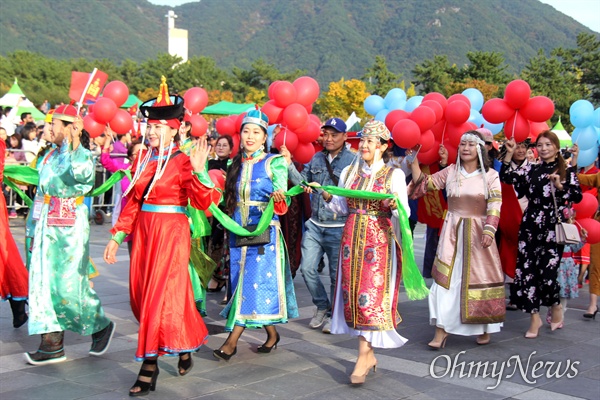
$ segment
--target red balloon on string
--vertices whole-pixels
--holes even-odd
[[[312,113],[313,108],[313,104],[308,105],[310,106],[304,106],[308,114]]]
[[[105,124],[96,121],[94,113],[89,113],[83,118],[84,128],[89,134],[92,139],[99,136],[104,132],[105,128]]]
[[[111,129],[118,134],[125,134],[130,131],[133,127],[133,121],[130,114],[125,110],[119,109],[113,118],[109,123]]]
[[[231,135],[235,133],[235,122],[233,121],[229,118],[221,118],[216,122],[215,127],[217,131],[220,135]]]
[[[437,102],[433,100],[426,100],[421,103],[420,107],[427,107],[433,110],[435,114],[436,120],[436,122],[438,122],[442,119],[444,114],[444,110],[441,105]]]
[[[436,117],[435,113],[431,108],[420,106],[413,110],[409,117],[412,121],[416,122],[422,132],[426,131],[432,128],[436,121]]]
[[[507,85],[504,95],[504,99],[511,108],[515,109],[519,109],[523,107],[528,101],[530,97],[531,91],[529,84],[523,80],[514,80]],[[489,122],[493,122],[488,120]]]
[[[595,244],[600,242],[600,222],[597,221],[591,218],[587,218],[585,219],[577,220],[577,223],[587,231],[587,243],[591,244]]]
[[[240,149],[240,138],[239,134],[235,133],[236,134],[231,135],[233,142],[233,146],[232,151],[230,155],[231,158],[235,157],[238,153]]]
[[[311,143],[317,140],[321,133],[319,125],[309,119],[308,125],[302,130],[295,131],[298,136],[298,140],[303,143]]]
[[[205,89],[197,87],[192,87],[186,91],[183,97],[184,99],[184,106],[187,110],[193,114],[199,113],[207,106],[208,102],[208,95]]]
[[[544,122],[548,120],[553,116],[555,108],[553,102],[548,98],[544,96],[536,96],[531,98],[520,111],[523,116],[530,121],[535,122]]]
[[[94,110],[93,114],[96,121],[101,124],[105,124],[112,120],[118,110],[118,108],[114,101],[110,98],[106,97],[102,97],[98,99],[94,106]]]
[[[428,100],[434,101],[439,104],[442,108],[444,111],[446,107],[448,102],[444,95],[440,93],[436,92],[433,92],[426,94],[423,99],[423,102],[430,101]]]
[[[434,142],[430,149],[426,150],[421,149],[417,156],[417,158],[421,164],[430,165],[436,163],[440,160],[439,155],[439,142]]]
[[[308,114],[305,108],[301,104],[295,103],[286,107],[283,112],[283,122],[289,129],[294,130],[302,127],[307,123],[308,119]]]
[[[461,94],[454,94],[448,98],[448,105],[454,102],[459,101],[463,102],[467,104],[469,108],[470,111],[471,107],[471,103],[470,101],[465,95]]]
[[[273,99],[274,97],[274,91],[276,86],[281,82],[284,82],[280,80],[276,80],[269,85],[268,91],[268,95],[269,99]]]
[[[317,126],[321,127],[321,122],[318,116],[314,114],[309,114],[309,119],[317,124]]]
[[[272,99],[278,107],[284,108],[293,103],[296,102],[296,96],[297,98],[296,89],[291,82],[284,81],[280,81],[272,90],[273,95]]]
[[[120,81],[112,81],[106,85],[103,91],[103,97],[109,98],[113,100],[117,107],[121,107],[127,100],[129,96],[129,90],[126,84]]]
[[[454,102],[449,102],[446,108],[445,113],[446,119],[449,123],[458,125],[463,123],[467,121],[470,115],[470,106],[465,102],[459,100],[455,100]]]
[[[530,134],[530,130],[529,121],[518,112],[517,111],[514,115],[507,120],[504,126],[504,132],[507,139],[514,138],[516,142],[522,142],[527,139]]]
[[[298,143],[297,147],[293,153],[294,160],[302,164],[306,164],[306,163],[310,162],[315,153],[315,149],[312,143]]]
[[[422,146],[421,147],[420,151],[426,151],[430,150],[435,143],[435,138],[433,132],[430,130],[426,130],[428,131],[422,132],[421,137],[418,143]]]
[[[444,136],[447,123],[447,121],[446,120],[442,120],[433,125],[434,126],[430,129],[433,133],[435,138],[438,142],[442,142]]]
[[[385,119],[385,124],[388,129],[388,130],[392,131],[394,127],[397,122],[404,119],[408,119],[411,114],[411,113],[407,112],[403,110],[391,110],[387,115]]]
[[[515,112],[514,108],[511,107],[507,102],[502,99],[497,98],[493,98],[488,101],[483,105],[481,114],[482,114],[486,121],[495,124],[502,123],[508,120]]]
[[[273,141],[273,147],[280,149],[282,145],[285,145],[292,154],[297,148],[299,144],[298,136],[293,132],[283,127],[275,137]]]
[[[394,127],[392,132],[392,136],[395,144],[401,147],[406,149],[414,147],[419,142],[420,138],[420,129],[416,122],[409,119],[405,119],[397,122]]]
[[[308,106],[316,101],[319,95],[319,86],[316,80],[308,76],[304,76],[300,77],[293,82],[293,85],[296,89],[297,95],[296,102],[304,106]]]
[[[195,137],[200,137],[206,134],[206,133],[208,129],[208,124],[206,120],[201,116],[197,114],[195,114],[190,117],[190,121],[192,125],[191,135]]]
[[[458,153],[458,149],[447,141],[443,144],[446,149],[448,153],[448,160],[447,158],[448,165],[451,164],[455,164],[457,160]]]
[[[241,113],[235,117],[235,125],[236,133],[240,133],[243,120],[247,113]]]
[[[273,125],[281,122],[281,118],[283,110],[283,108],[276,106],[274,100],[270,100],[261,107],[261,111],[266,114],[269,120],[269,124]]]
[[[593,217],[598,207],[598,201],[595,196],[589,193],[583,193],[582,199],[579,203],[573,204],[573,208],[576,212],[576,216],[575,216],[577,220],[589,218]]]
[[[545,122],[530,122],[530,136],[533,141],[535,141],[536,140],[538,135],[542,132],[549,130],[549,125]]]

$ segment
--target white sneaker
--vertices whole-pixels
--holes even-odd
[[[315,329],[323,325],[326,315],[328,311],[327,309],[322,309],[324,310],[317,309],[313,317],[309,323],[309,327],[313,329]]]
[[[331,319],[330,317],[326,317],[325,320],[322,330],[322,332],[326,334],[330,334],[331,332]]]

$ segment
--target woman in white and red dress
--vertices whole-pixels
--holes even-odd
[[[157,357],[163,355],[179,355],[178,373],[183,376],[193,367],[192,353],[206,342],[208,332],[202,318],[196,309],[188,268],[191,242],[189,224],[185,211],[189,200],[194,207],[199,208],[198,179],[192,174],[197,168],[194,155],[190,157],[180,151],[177,145],[177,134],[183,112],[183,99],[179,96],[169,96],[164,76],[158,98],[143,104],[139,109],[149,119],[146,137],[150,146],[150,150],[141,152],[132,169],[134,176],[126,194],[128,202],[110,233],[114,235],[105,250],[104,259],[109,264],[114,263],[118,246],[127,234],[134,233],[130,263],[130,295],[132,311],[139,322],[138,345],[135,359],[144,360],[137,380],[129,392],[130,396],[142,396],[155,389],[158,374]]]

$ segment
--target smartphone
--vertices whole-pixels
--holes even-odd
[[[422,146],[421,144],[418,144],[409,150],[411,150],[411,153],[407,155],[406,155],[405,159],[407,163],[409,165],[413,163],[419,152]]]

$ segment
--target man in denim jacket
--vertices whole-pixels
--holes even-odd
[[[313,301],[317,308],[309,326],[314,329],[321,327],[324,333],[330,333],[331,303],[334,295],[339,251],[343,229],[346,217],[337,215],[328,209],[322,195],[308,189],[312,193],[311,200],[312,216],[305,224],[305,232],[302,239],[302,258],[300,268]],[[329,118],[321,128],[323,139],[324,150],[315,154],[300,174],[292,164],[289,151],[282,146],[281,153],[288,162],[289,179],[296,185],[304,181],[311,183],[316,182],[323,186],[330,185],[337,186],[340,175],[343,169],[352,163],[356,154],[346,147],[346,126],[343,120],[336,118]],[[330,297],[329,297],[318,272],[318,265],[324,253],[328,256],[330,278]]]

